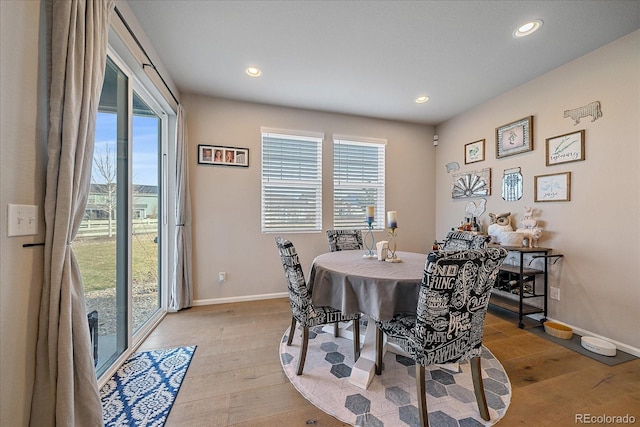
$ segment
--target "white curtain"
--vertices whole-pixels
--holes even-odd
[[[176,226],[175,233],[176,249],[174,257],[174,275],[170,285],[169,300],[169,309],[175,311],[192,306],[193,301],[192,284],[192,268],[191,259],[192,245],[191,222],[191,207],[188,174],[188,143],[184,108],[179,104],[177,115],[176,181],[175,202]]]
[[[94,368],[81,275],[70,244],[76,235],[85,210],[92,166],[96,116],[104,74],[109,23],[113,5],[113,0],[51,0],[51,59],[47,179],[44,210],[46,229],[44,256],[44,276],[38,324],[35,379],[31,410],[30,426],[102,426],[102,410]]]

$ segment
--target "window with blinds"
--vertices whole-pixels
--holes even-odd
[[[385,149],[386,141],[372,142],[366,142],[334,138],[334,228],[365,228],[366,206],[375,206],[373,229],[384,229],[385,225],[384,213],[385,209]]]
[[[322,230],[322,143],[324,134],[306,134],[299,135],[266,131],[262,129],[262,192],[261,225],[262,233],[277,232],[318,232]]]

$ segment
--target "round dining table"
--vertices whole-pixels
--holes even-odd
[[[309,284],[312,296],[312,303],[317,306],[327,306],[340,310],[346,314],[363,313],[376,320],[390,320],[395,314],[406,313],[415,314],[420,286],[423,278],[427,255],[408,252],[395,252],[402,262],[392,262],[380,261],[375,258],[364,258],[362,249],[324,253],[314,259],[311,269]]]
[[[309,278],[309,285],[312,297],[312,303],[316,306],[326,306],[341,310],[345,314],[363,313],[373,320],[389,320],[396,314],[415,314],[427,256],[423,254],[407,252],[395,252],[401,262],[389,262],[363,257],[364,250],[352,250],[325,253],[316,257],[313,262]],[[354,364],[350,378],[351,383],[367,390],[375,371],[375,322],[370,320],[367,325],[359,359]],[[394,352],[404,353],[399,347]],[[349,336],[350,331],[345,331],[345,337]]]

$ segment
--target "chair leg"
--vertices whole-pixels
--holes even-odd
[[[290,346],[292,343],[293,338],[296,328],[296,320],[294,316],[292,316],[292,318],[291,325],[287,342],[287,346]]]
[[[309,330],[308,326],[304,326],[303,328],[302,341],[302,345],[300,353],[298,366],[297,375],[301,375],[303,371],[307,351],[309,334]]]
[[[429,427],[427,406],[426,397],[425,374],[425,366],[416,363],[416,381],[417,391],[418,409],[420,420],[420,427]]]
[[[339,337],[339,322],[335,322],[334,325],[334,337]]]
[[[383,340],[383,331],[376,326],[376,352],[375,371],[376,375],[381,375],[382,367],[382,362]]]
[[[479,411],[481,416],[484,420],[489,421],[490,419],[483,383],[481,369],[481,356],[476,356],[470,360],[471,371],[475,394],[478,406]]]
[[[360,356],[360,324],[359,318],[354,320],[353,321],[353,334],[354,356],[354,362],[357,361]]]

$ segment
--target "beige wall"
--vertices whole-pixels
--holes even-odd
[[[0,121],[0,261],[0,398],[0,426],[18,426],[27,425],[31,400],[35,361],[35,346],[40,292],[43,275],[43,247],[23,248],[24,243],[42,242],[44,238],[44,225],[42,221],[46,154],[47,110],[45,39],[45,17],[39,1],[0,1]],[[7,203],[40,205],[39,236],[14,237],[7,238]]]
[[[240,299],[285,292],[284,278],[272,236],[260,234],[260,126],[324,132],[324,230],[331,227],[331,134],[387,138],[387,208],[399,210],[399,249],[427,251],[434,236],[440,238],[463,217],[465,201],[450,200],[450,177],[443,164],[458,160],[464,171],[463,144],[482,138],[487,139],[487,160],[476,165],[494,169],[493,195],[489,197],[488,212],[512,211],[519,220],[524,206],[535,205],[547,231],[542,243],[567,256],[556,271],[562,299],[551,304],[551,317],[639,349],[637,308],[640,304],[640,240],[637,217],[640,210],[639,140],[640,92],[639,31],[491,101],[438,127],[440,146],[432,147],[433,128],[395,122],[221,100],[191,95],[185,99],[190,141],[190,157],[194,219],[194,270],[196,299],[202,302]],[[21,244],[43,241],[45,228],[41,218],[39,236],[6,237],[7,203],[36,204],[42,208],[46,165],[47,107],[44,12],[40,1],[4,1],[0,1],[0,352],[0,425],[14,426],[27,425],[31,398],[38,306],[43,273],[41,248],[23,248]],[[494,127],[528,115],[535,115],[535,151],[497,161],[494,148]],[[544,138],[585,127],[587,134],[586,162],[544,167]],[[532,176],[552,171],[573,171],[572,201],[567,203],[531,203]],[[200,142],[250,148],[249,169],[196,166],[196,147]],[[499,182],[503,169],[521,165],[525,178],[525,197],[519,202],[506,203],[499,197]],[[287,234],[297,245],[307,271],[314,256],[327,250],[325,234]],[[594,100],[601,100],[604,116],[594,123],[586,121],[576,128],[561,112]],[[217,283],[217,271],[227,271],[229,280],[221,285]]]
[[[437,127],[440,142],[436,157],[437,208],[436,233],[442,235],[453,226],[457,226],[464,215],[465,199],[452,200],[450,191],[452,176],[446,172],[444,164],[456,160],[460,165],[460,172],[492,167],[492,195],[487,198],[487,213],[512,212],[514,221],[520,221],[525,206],[534,206],[536,215],[544,224],[545,231],[540,245],[553,248],[555,253],[564,254],[565,258],[552,268],[555,276],[552,285],[561,288],[561,301],[550,301],[550,317],[582,330],[634,347],[637,352],[640,347],[640,335],[637,328],[640,323],[640,233],[638,216],[640,207],[640,30],[631,34],[523,85]],[[500,159],[495,158],[495,128],[530,115],[534,116],[534,151]],[[545,139],[580,129],[586,129],[586,161],[545,167]],[[533,176],[565,171],[571,171],[571,202],[533,203]],[[501,180],[504,169],[521,166],[524,179],[524,196],[518,202],[505,202],[501,197]],[[596,100],[601,102],[603,117],[592,123],[588,117],[575,127],[572,119],[563,117],[563,111],[584,105]],[[486,138],[486,161],[464,166],[464,144]]]
[[[319,132],[326,134],[323,149],[323,233],[282,233],[296,244],[306,275],[314,257],[328,250],[325,231],[332,227],[332,134],[387,139],[386,156],[386,205],[388,210],[397,210],[399,222],[399,250],[427,252],[434,237],[435,208],[432,202],[435,196],[433,131],[431,127],[397,122],[223,100],[187,94],[183,99],[187,115],[189,140],[191,191],[193,211],[195,299],[202,303],[227,299],[233,300],[286,292],[286,283],[275,245],[275,234],[262,234],[260,227],[261,189],[261,127]],[[198,143],[250,148],[249,168],[197,165],[196,153]],[[216,274],[221,271],[227,272],[228,281],[219,285]],[[376,234],[376,241],[386,237],[383,231]]]

